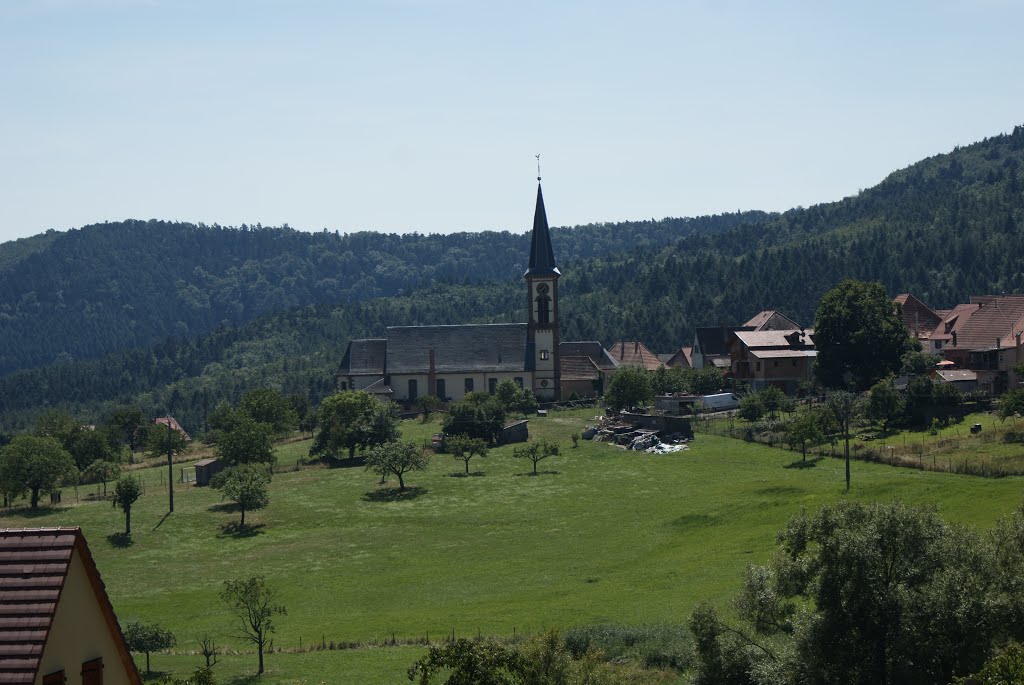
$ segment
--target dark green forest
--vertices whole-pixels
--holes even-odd
[[[398,295],[441,282],[475,283],[510,280],[525,272],[530,237],[527,233],[491,232],[443,235],[303,232],[287,228],[208,226],[150,220],[98,224],[62,233],[53,231],[0,246],[0,374],[60,361],[89,359],[162,340],[168,336],[193,337],[226,326],[239,326],[263,314],[309,305],[349,303],[377,297]],[[761,211],[705,217],[580,226],[554,231],[555,248],[563,261],[574,262],[645,246],[660,247],[693,233],[720,233],[741,223],[760,222],[771,217]],[[532,219],[524,217],[524,229]]]
[[[521,276],[528,237],[505,233],[410,236],[304,234],[287,229],[205,227],[132,221],[73,231],[43,244],[22,246],[18,259],[0,257],[0,293],[23,293],[0,304],[0,339],[13,371],[0,379],[0,429],[18,429],[45,407],[66,406],[84,420],[98,420],[118,402],[135,402],[151,415],[171,411],[190,431],[201,427],[204,410],[262,384],[317,400],[333,388],[333,374],[349,338],[383,334],[385,326],[524,320]],[[741,322],[762,308],[775,307],[810,326],[820,296],[845,277],[880,281],[892,295],[909,290],[934,307],[947,307],[974,294],[1024,292],[1024,178],[1024,126],[1012,132],[935,156],[892,174],[877,186],[839,201],[773,215],[757,213],[554,229],[552,235],[563,276],[560,289],[561,339],[642,340],[655,351],[668,352],[691,342],[695,326]],[[94,298],[73,308],[56,302],[57,285],[73,278],[47,262],[72,258],[64,240],[83,241],[94,231],[107,238],[74,259],[84,284],[65,286],[63,298]],[[150,239],[134,259],[155,273],[134,277],[149,300],[134,306],[137,295],[117,273],[133,260],[130,252],[113,247],[133,231]],[[174,260],[162,260],[160,244],[175,252]],[[221,255],[214,247],[222,242],[232,247]],[[281,250],[285,244],[304,246],[291,252]],[[100,328],[102,341],[87,339]]]

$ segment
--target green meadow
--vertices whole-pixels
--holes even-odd
[[[406,683],[405,669],[426,650],[414,641],[483,635],[503,637],[597,623],[685,623],[696,602],[707,598],[726,608],[748,564],[766,562],[773,549],[775,533],[794,512],[846,498],[932,504],[949,520],[985,529],[1022,502],[1022,478],[989,479],[854,462],[851,494],[844,493],[843,461],[827,458],[798,469],[799,454],[701,433],[688,451],[663,455],[628,452],[607,444],[582,441],[574,449],[568,436],[589,423],[596,410],[581,410],[530,420],[531,437],[558,440],[562,454],[539,463],[540,476],[530,476],[530,462],[512,459],[509,445],[470,463],[471,477],[461,477],[462,463],[446,455],[435,455],[427,472],[408,474],[409,494],[397,498],[395,481],[379,487],[378,477],[360,467],[311,467],[275,474],[269,507],[245,517],[253,524],[242,535],[232,532],[239,513],[223,503],[217,491],[179,483],[175,493],[175,513],[167,515],[167,495],[160,468],[141,469],[147,491],[134,508],[132,544],[126,545],[115,535],[123,530],[124,515],[107,502],[76,498],[65,489],[63,507],[32,514],[22,508],[3,516],[2,526],[82,526],[121,621],[143,620],[163,623],[179,637],[173,655],[153,654],[153,668],[183,675],[201,662],[194,636],[209,633],[230,650],[250,649],[231,635],[233,624],[217,595],[224,580],[262,572],[277,589],[288,613],[280,618],[264,683]],[[228,683],[255,671],[255,654],[227,655],[216,670]],[[289,467],[306,454],[307,440],[279,446],[279,463]],[[402,426],[406,438],[424,441],[439,425],[406,421]],[[355,644],[352,649],[308,651],[310,645]]]

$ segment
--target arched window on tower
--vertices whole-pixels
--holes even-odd
[[[538,324],[550,324],[550,305],[551,299],[548,295],[544,294],[537,297],[537,320]]]

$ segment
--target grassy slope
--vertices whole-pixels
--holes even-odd
[[[582,441],[576,450],[563,437],[586,422],[586,411],[531,421],[531,431],[564,440],[563,455],[540,463],[541,477],[526,476],[530,463],[510,459],[511,448],[496,449],[488,459],[470,464],[485,476],[456,478],[463,465],[447,456],[436,456],[428,471],[406,479],[424,492],[408,501],[373,501],[365,496],[376,490],[376,477],[360,468],[312,469],[275,476],[270,507],[250,517],[263,527],[249,537],[230,537],[220,529],[238,515],[221,509],[217,492],[182,486],[176,496],[176,513],[163,521],[167,495],[157,486],[158,470],[145,472],[149,485],[133,516],[134,545],[118,549],[106,538],[124,526],[120,512],[98,502],[33,516],[4,516],[0,526],[82,525],[121,620],[158,620],[179,634],[179,651],[196,648],[191,636],[203,631],[226,636],[231,626],[216,596],[223,579],[262,571],[280,591],[289,616],[281,618],[275,645],[288,649],[322,639],[364,641],[451,633],[500,635],[597,622],[684,622],[696,602],[708,597],[724,605],[738,588],[745,565],[767,560],[775,534],[792,512],[844,498],[842,461],[825,460],[810,469],[787,469],[793,453],[703,434],[689,452],[666,455],[628,454],[608,445]],[[1021,502],[1021,479],[993,480],[854,463],[852,497],[871,500],[900,498],[912,503],[934,503],[950,519],[986,528]],[[360,682],[399,682],[416,649],[402,648],[402,658],[339,653],[270,656],[268,662],[277,683],[308,677],[310,660],[336,671],[326,682],[349,681],[346,663],[360,662]],[[405,434],[420,440],[437,427],[406,422]],[[291,464],[307,443],[282,446],[279,461]],[[234,659],[224,672],[242,672],[253,666]],[[197,660],[173,657],[174,670],[189,668]]]

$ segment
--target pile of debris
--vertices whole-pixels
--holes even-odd
[[[615,416],[596,416],[597,425],[587,427],[582,433],[582,438],[615,444],[627,450],[642,451],[650,453],[665,453],[681,451],[687,449],[686,443],[691,438],[683,433],[668,433],[661,428],[641,425],[622,415]]]

